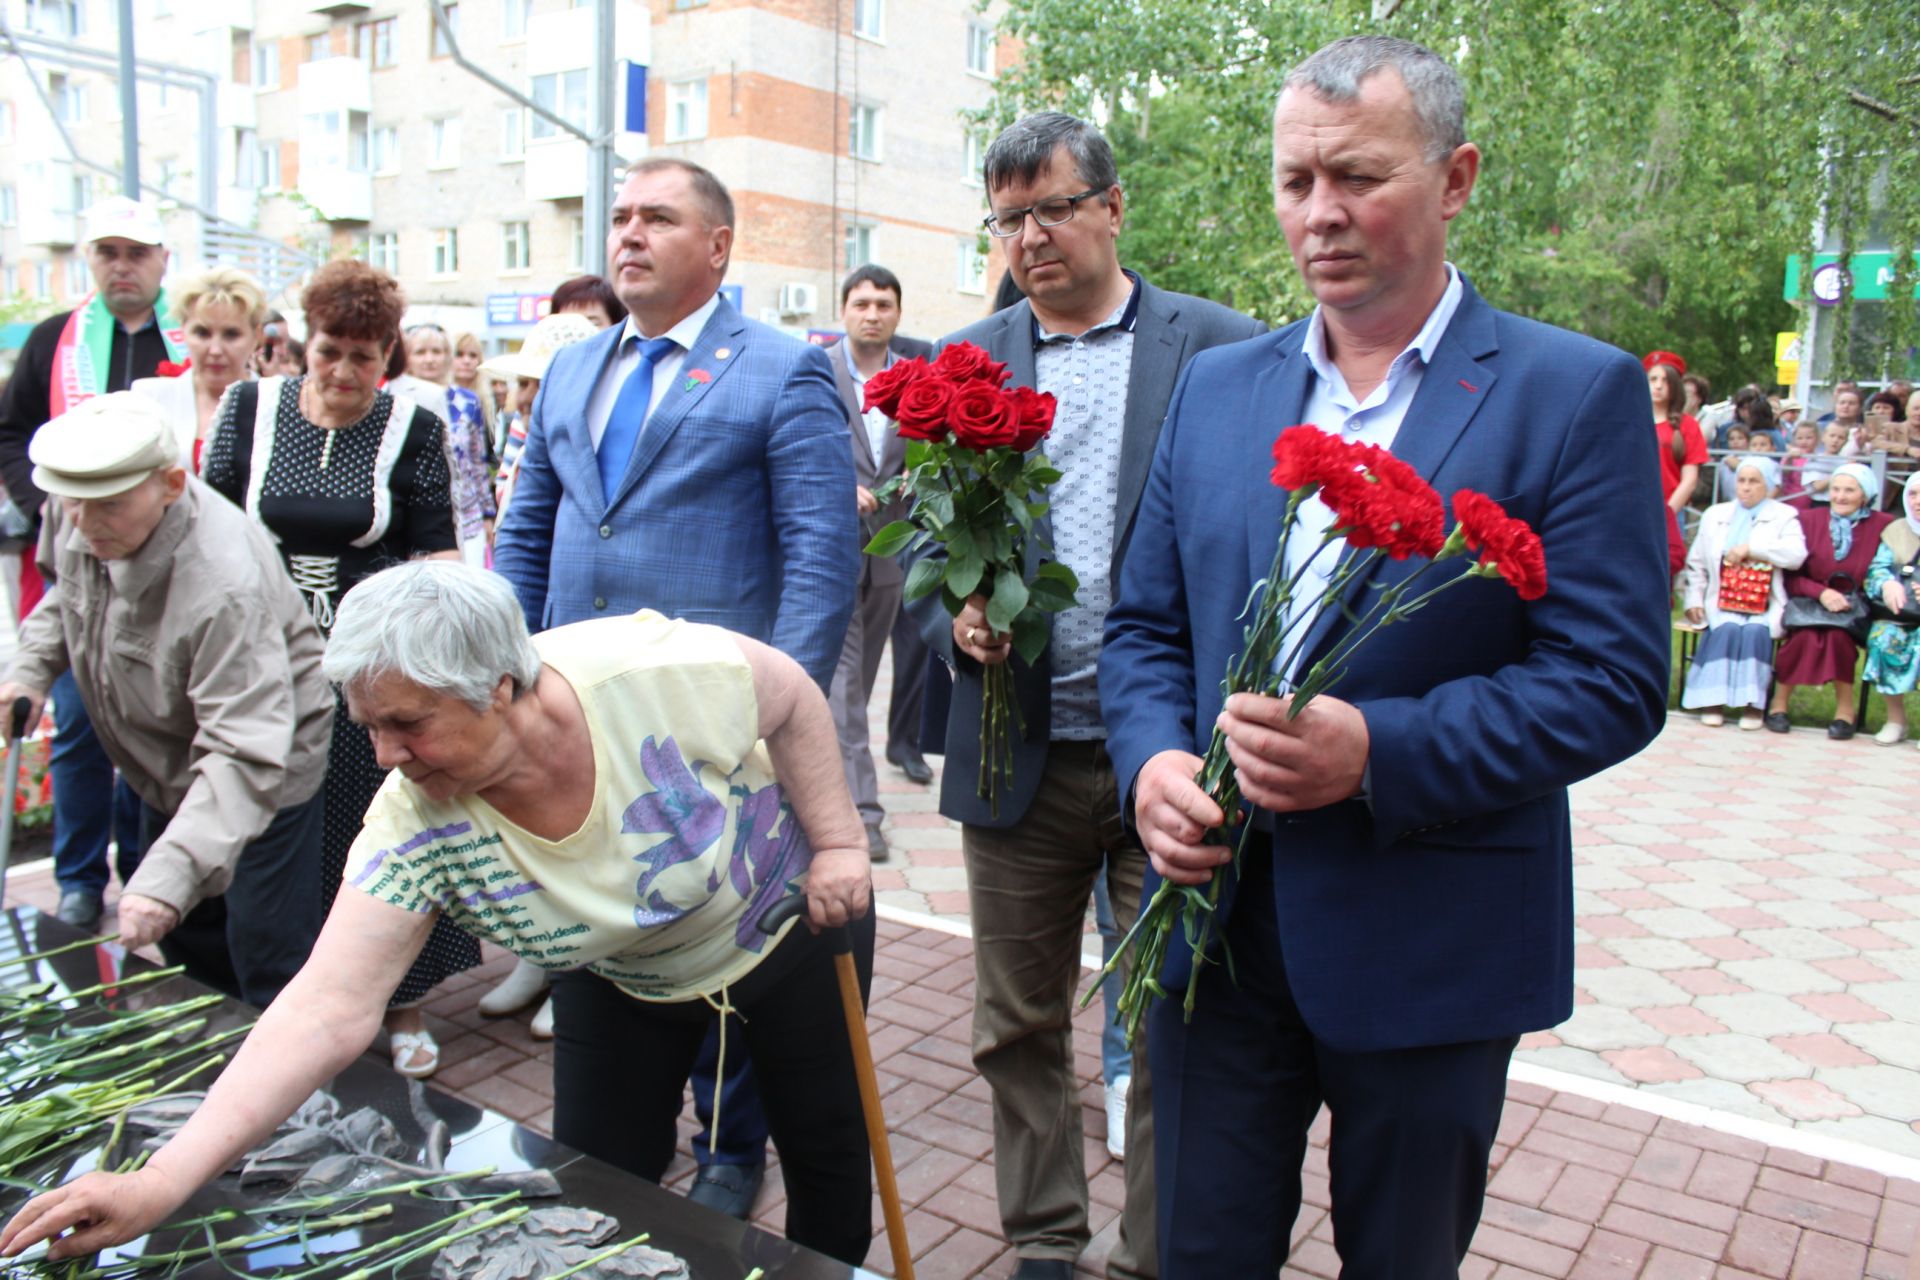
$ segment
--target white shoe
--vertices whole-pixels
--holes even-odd
[[[510,974],[478,1001],[478,1010],[485,1017],[500,1017],[509,1015],[531,1004],[546,992],[549,982],[546,971],[539,966],[520,959]]]
[[[553,1002],[550,996],[541,1006],[532,1019],[529,1028],[532,1037],[541,1040],[551,1040],[554,1036],[554,1021]]]
[[[1887,723],[1874,736],[1874,740],[1881,745],[1897,745],[1904,739],[1906,732],[1906,726],[1902,724]]]
[[[1104,1091],[1107,1134],[1106,1143],[1110,1156],[1117,1161],[1123,1161],[1125,1157],[1126,1125],[1130,1076],[1119,1078],[1106,1084]]]
[[[1703,726],[1713,728],[1721,727],[1725,722],[1725,715],[1719,711],[1707,711],[1700,714],[1700,722]]]

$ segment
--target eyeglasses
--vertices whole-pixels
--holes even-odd
[[[1040,227],[1051,227],[1060,225],[1072,220],[1079,203],[1087,199],[1104,195],[1107,187],[1090,189],[1074,196],[1052,198],[1028,207],[990,215],[983,219],[983,225],[990,235],[1000,238],[1009,238],[1020,233],[1027,215],[1031,214]]]

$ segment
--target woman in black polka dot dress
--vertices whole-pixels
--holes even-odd
[[[346,591],[382,567],[420,556],[458,559],[443,424],[434,414],[378,387],[405,306],[396,283],[363,262],[341,261],[322,267],[302,295],[308,326],[308,376],[236,384],[224,398],[205,466],[205,482],[247,511],[276,537],[289,571],[324,634],[331,632],[334,609]],[[326,785],[322,872],[328,909],[366,809],[385,778],[366,731],[350,722],[342,699],[336,712]],[[395,995],[387,1019],[395,1068],[410,1076],[429,1076],[438,1065],[438,1047],[426,1031],[418,1005],[431,986],[480,961],[475,939],[442,920]]]

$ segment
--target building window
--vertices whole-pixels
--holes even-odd
[[[672,0],[671,8],[676,11],[682,11],[700,7],[706,7],[710,0]]]
[[[257,133],[249,129],[235,129],[231,159],[232,184],[242,189],[257,189],[259,185],[257,169],[259,143]]]
[[[434,58],[451,57],[454,42],[448,39],[449,29],[456,40],[459,33],[459,4],[446,2],[443,6],[446,20],[446,28],[442,26],[429,10],[429,20],[432,26],[432,38],[431,53]]]
[[[586,127],[588,107],[588,70],[582,69],[532,76],[531,97],[535,103],[581,129]],[[530,122],[530,138],[537,139],[559,136],[562,131],[551,121],[536,115]]]
[[[875,40],[883,39],[883,0],[854,0],[853,31],[855,35]]]
[[[395,65],[394,44],[394,18],[360,22],[355,25],[353,46],[355,57],[367,62],[375,69],[387,68]]]
[[[977,237],[970,237],[958,242],[956,261],[956,288],[963,293],[975,295],[984,295],[988,266],[988,256],[981,246]]]
[[[400,171],[400,152],[399,131],[397,126],[382,126],[374,129],[371,136],[371,171],[376,174],[394,174]]]
[[[500,157],[502,161],[517,161],[524,158],[527,138],[529,112],[523,107],[507,107],[501,111],[501,152]]]
[[[963,181],[968,185],[975,187],[984,187],[984,159],[985,143],[981,136],[969,129],[964,135],[963,148]]]
[[[47,84],[48,94],[54,105],[57,117],[63,124],[76,125],[85,123],[87,102],[84,85],[75,84],[65,74],[55,72],[48,75]]]
[[[16,187],[12,184],[0,185],[0,225],[11,226],[17,222],[18,214],[18,200]]]
[[[83,0],[26,0],[26,27],[31,31],[39,34],[69,39],[77,38],[85,34]]]
[[[434,229],[432,241],[431,274],[437,276],[453,276],[459,272],[458,238],[457,228],[445,227]]]
[[[351,172],[368,173],[373,171],[371,152],[371,131],[367,114],[363,112],[349,112],[347,124],[347,167]]]
[[[459,117],[447,117],[431,120],[430,125],[431,146],[429,168],[440,169],[455,167],[459,164],[460,122]]]
[[[705,137],[708,131],[708,86],[705,78],[674,82],[667,87],[667,119],[666,142],[686,141]]]
[[[525,37],[531,4],[531,0],[502,0],[502,13],[501,17],[502,39],[506,41],[520,40]]]
[[[304,60],[308,62],[318,62],[331,57],[331,41],[329,33],[325,31],[305,36]]]
[[[279,40],[269,38],[256,40],[253,45],[252,83],[257,90],[272,90],[280,87],[280,67]]]
[[[524,221],[502,223],[502,272],[522,272],[530,269],[530,245],[529,224]]]
[[[586,236],[584,215],[572,215],[568,220],[568,266],[571,271],[580,272],[585,270],[586,250]]]
[[[280,144],[273,142],[261,142],[257,148],[256,174],[259,189],[266,191],[276,191],[281,189]]]
[[[367,241],[367,259],[369,264],[391,275],[397,275],[399,271],[398,233],[389,231],[371,234]]]
[[[855,158],[878,162],[881,158],[881,107],[856,103],[850,108],[848,153]]]
[[[44,260],[34,263],[34,297],[43,300],[51,300],[51,264]]]
[[[969,21],[967,26],[966,69],[970,73],[989,78],[994,75],[995,43],[992,29],[979,21]]]
[[[67,256],[64,263],[65,279],[65,292],[69,298],[76,299],[83,297],[94,288],[94,284],[86,260],[81,253],[75,252]]]
[[[845,226],[843,252],[843,271],[849,271],[873,261],[873,234],[874,228],[872,224],[850,222]]]

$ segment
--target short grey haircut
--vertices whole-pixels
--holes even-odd
[[[1105,191],[1119,182],[1111,145],[1093,124],[1061,112],[1040,112],[1026,116],[1000,133],[988,147],[983,160],[983,179],[989,192],[1014,181],[1030,182],[1052,162],[1055,152],[1064,146],[1087,187]]]
[[[1467,141],[1464,118],[1466,97],[1458,72],[1442,56],[1419,44],[1389,36],[1365,35],[1342,38],[1326,45],[1296,66],[1288,75],[1281,89],[1305,89],[1325,102],[1350,103],[1358,98],[1362,83],[1372,74],[1390,68],[1396,71],[1408,91],[1426,136],[1425,159],[1432,164],[1445,159]]]
[[[336,611],[332,633],[322,662],[326,677],[344,689],[354,690],[386,675],[396,675],[430,691],[456,697],[478,712],[487,710],[500,677],[512,677],[515,697],[534,686],[542,664],[532,645],[519,602],[503,576],[457,562],[416,560],[377,572],[347,592]]]

